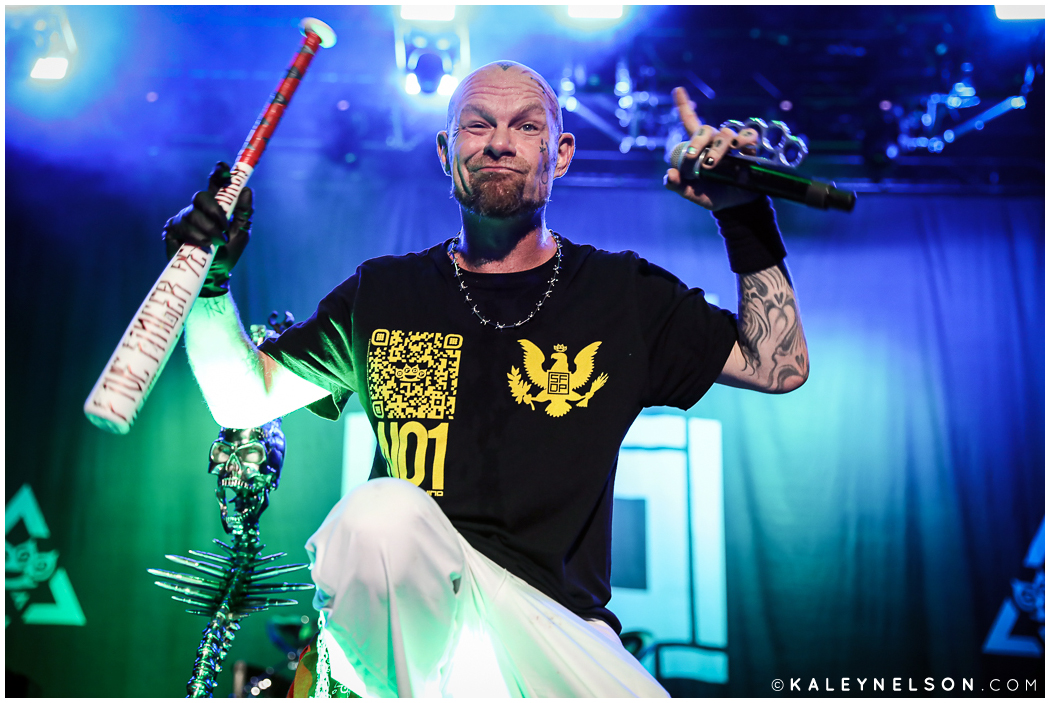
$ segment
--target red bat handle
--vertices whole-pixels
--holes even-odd
[[[301,47],[288,69],[284,78],[274,93],[269,104],[261,112],[236,160],[254,167],[257,163],[268,142],[313,58],[317,49],[321,44],[322,38],[314,32],[307,31]]]

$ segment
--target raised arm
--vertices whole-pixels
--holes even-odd
[[[209,190],[195,193],[193,203],[168,221],[163,231],[170,257],[184,241],[205,247],[215,243],[219,248],[199,298],[187,318],[185,333],[187,351],[191,367],[214,419],[223,427],[246,428],[258,426],[326,396],[329,392],[283,368],[269,356],[257,349],[246,334],[228,288],[230,272],[247,244],[250,234],[252,207],[252,192],[246,188],[242,191],[230,223],[213,197],[228,176],[229,167],[220,162],[209,178]]]
[[[668,170],[664,185],[685,198],[714,212],[726,244],[732,270],[738,274],[738,338],[718,379],[721,384],[772,393],[785,393],[800,387],[809,376],[808,352],[793,286],[783,261],[785,252],[768,199],[739,189],[701,180],[686,183],[673,167]],[[757,141],[755,130],[743,130],[738,134],[729,129],[717,130],[700,124],[684,89],[676,88],[674,95],[683,125],[692,137],[686,151],[686,158],[701,160],[701,168],[712,169],[730,149],[750,150]]]

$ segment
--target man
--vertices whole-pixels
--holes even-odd
[[[437,152],[463,216],[460,234],[425,252],[368,261],[322,301],[313,317],[256,349],[245,336],[226,288],[228,273],[246,242],[252,195],[245,191],[229,227],[210,194],[202,193],[165,227],[170,249],[183,241],[225,245],[187,322],[187,351],[213,417],[223,426],[252,427],[306,405],[321,416],[336,418],[352,392],[360,394],[385,460],[384,475],[345,495],[307,545],[325,624],[319,668],[357,692],[401,696],[463,692],[540,696],[651,696],[667,694],[618,643],[619,622],[607,608],[613,480],[620,441],[639,412],[649,405],[693,406],[714,382],[773,393],[795,390],[808,376],[808,355],[769,200],[700,181],[685,185],[675,168],[666,172],[665,187],[716,213],[740,287],[739,319],[706,303],[701,292],[629,252],[616,254],[573,243],[548,229],[543,215],[554,181],[567,171],[576,144],[563,130],[556,95],[538,74],[515,62],[497,62],[478,69],[463,81],[450,101],[447,130],[437,134]],[[757,135],[702,127],[680,87],[674,98],[691,139],[686,156],[712,168],[730,148],[753,148]],[[491,687],[479,686],[478,669],[497,674]],[[473,652],[471,673],[460,668],[466,651]],[[213,173],[212,192],[222,184]]]

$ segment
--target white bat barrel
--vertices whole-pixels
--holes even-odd
[[[188,315],[201,290],[215,254],[215,246],[208,251],[185,243],[169,262],[136,313],[85,403],[84,412],[93,424],[112,433],[127,434],[176,345]],[[238,161],[231,171],[231,183],[216,194],[216,199],[229,217],[238,198],[253,169],[250,165]]]

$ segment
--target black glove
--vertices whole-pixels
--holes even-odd
[[[242,189],[234,209],[232,219],[228,222],[225,214],[215,198],[219,190],[231,183],[230,166],[223,162],[217,162],[209,177],[208,190],[195,193],[192,204],[168,220],[163,229],[163,235],[169,261],[181,245],[187,243],[206,249],[214,243],[218,248],[200,294],[202,298],[221,296],[229,291],[230,273],[249,242],[252,212],[252,191],[248,188]]]

